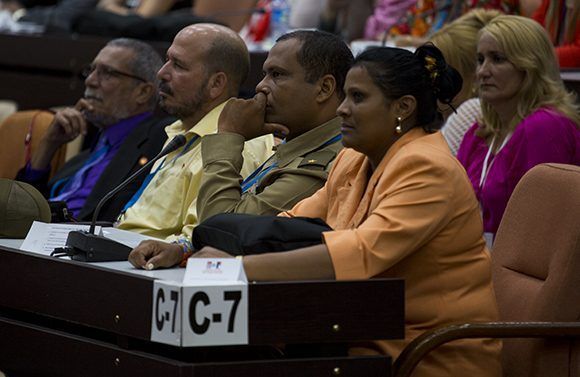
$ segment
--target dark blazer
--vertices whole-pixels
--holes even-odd
[[[173,122],[172,118],[153,115],[145,120],[130,133],[96,183],[79,214],[78,220],[85,221],[90,221],[98,202],[108,193],[142,166],[147,161],[153,158],[161,149],[167,137],[164,128]],[[114,221],[118,216],[126,203],[140,187],[148,172],[144,172],[128,185],[104,204],[98,216],[98,221]],[[67,162],[55,175],[46,186],[46,182],[27,182],[34,185],[47,196],[53,184],[59,180],[72,176],[83,166],[90,154],[91,150],[85,150]],[[16,179],[26,181],[22,175],[22,169]]]

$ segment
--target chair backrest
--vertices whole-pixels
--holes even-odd
[[[494,285],[502,321],[558,321],[567,322],[580,320],[580,167],[560,164],[542,164],[531,169],[519,182],[510,199],[496,237],[492,252]],[[504,377],[523,376],[555,376],[578,377],[580,373],[580,344],[564,340],[504,340],[503,359]]]
[[[0,124],[0,178],[14,179],[18,171],[25,166],[28,160],[38,148],[42,137],[53,120],[54,116],[51,112],[42,110],[17,111],[8,117]],[[51,176],[65,163],[66,144],[57,151],[51,162]]]

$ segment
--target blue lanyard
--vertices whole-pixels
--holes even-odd
[[[278,165],[276,161],[265,169],[264,168],[265,164],[271,160],[273,156],[267,160],[242,182],[242,186],[241,188],[243,193],[247,192],[251,187],[262,179],[267,173]]]
[[[189,151],[189,150],[193,144],[199,137],[199,135],[194,135],[190,141],[186,144],[181,152],[169,162],[172,164],[179,158]],[[155,175],[158,171],[162,169],[167,157],[165,157],[154,173],[151,174]]]
[[[130,207],[134,205],[136,201],[140,198],[145,189],[152,180],[153,178],[163,167],[167,157],[166,156],[154,172],[149,173],[145,179],[139,189],[131,198],[126,204],[123,209],[122,213],[126,212]],[[191,140],[187,143],[183,149],[177,156],[172,159],[170,163],[174,163],[178,158],[182,156],[189,151],[190,148],[193,144],[199,137],[199,135],[194,135]]]
[[[267,173],[278,166],[278,162],[275,162],[264,169],[265,165],[276,155],[273,155],[261,165],[249,176],[242,182],[241,188],[243,193],[247,192],[251,187],[258,184]],[[321,149],[338,141],[342,139],[342,134],[338,134],[315,149],[308,153],[312,153]]]

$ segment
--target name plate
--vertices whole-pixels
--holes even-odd
[[[189,259],[183,283],[156,280],[154,283],[151,334],[151,340],[161,343],[185,347],[248,344],[248,295],[247,282],[241,261],[236,259]]]
[[[248,295],[247,284],[238,284],[236,285],[228,285],[197,287],[184,287],[183,292],[184,302],[182,315],[183,320],[182,346],[242,345],[248,343]]]
[[[160,280],[155,280],[153,290],[152,320],[151,333],[151,340],[158,342],[177,346],[181,346],[182,306],[182,286],[176,282],[168,282]]]

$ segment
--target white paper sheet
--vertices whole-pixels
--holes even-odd
[[[69,231],[80,230],[89,230],[89,225],[63,224],[51,224],[35,221],[29,231],[24,241],[20,247],[21,250],[38,253],[46,255],[50,255],[54,248],[65,247]],[[100,226],[95,228],[95,232],[98,233],[102,230]]]
[[[134,248],[141,242],[145,240],[155,240],[164,241],[155,238],[137,233],[119,229],[111,227],[105,227],[107,228],[102,228],[101,233],[104,236],[108,238],[116,241],[132,248]]]

